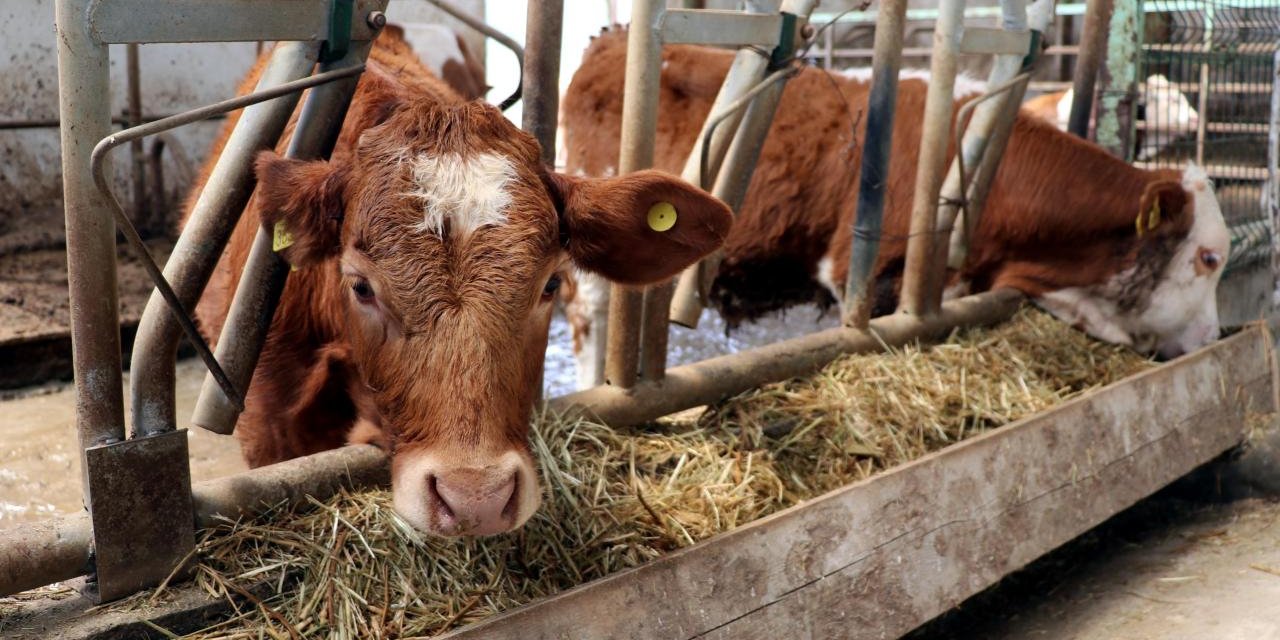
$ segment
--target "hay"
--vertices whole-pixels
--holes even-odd
[[[997,427],[1143,369],[1150,363],[1126,349],[1095,342],[1040,312],[1024,308],[1012,322],[990,330],[965,330],[933,348],[908,347],[889,354],[849,356],[810,377],[764,387],[699,412],[686,412],[644,427],[617,430],[587,421],[541,416],[531,437],[544,482],[544,504],[536,516],[518,533],[481,540],[426,539],[393,514],[389,492],[345,493],[293,513],[274,512],[248,522],[229,523],[204,533],[198,545],[197,584],[215,597],[243,596],[252,585],[268,581],[275,595],[261,601],[251,597],[235,618],[197,634],[199,638],[402,637],[434,634],[647,561],[989,429]]]

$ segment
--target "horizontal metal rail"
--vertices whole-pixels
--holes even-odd
[[[202,360],[226,395],[238,408],[243,409],[243,394],[230,381],[192,320],[190,311],[183,306],[110,187],[105,174],[106,161],[111,150],[129,142],[205,119],[212,115],[221,114],[341,79],[359,75],[364,69],[364,64],[320,74],[258,92],[226,100],[122,131],[100,141],[91,155],[91,171],[98,190],[106,197],[116,221],[125,237],[140,259],[145,270],[168,305]]]
[[[102,43],[228,42],[283,41],[321,41],[328,37],[331,0],[291,0],[287,2],[265,2],[257,0],[95,0],[90,3],[85,17],[92,36]],[[360,19],[352,21],[351,41],[369,41],[377,34],[377,28]],[[380,10],[385,3],[377,0],[357,0],[353,15],[364,16],[371,10]]]

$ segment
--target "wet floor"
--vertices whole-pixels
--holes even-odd
[[[0,402],[0,529],[57,515],[78,512],[81,508],[80,468],[75,435],[75,396],[71,385],[59,384],[24,390],[16,398]],[[670,336],[669,363],[674,366],[765,344],[835,326],[838,322],[835,312],[822,316],[816,308],[805,307],[753,324],[745,325],[727,337],[723,321],[712,312],[705,313],[697,331],[673,327]],[[197,428],[188,431],[193,482],[231,474],[245,469],[236,440],[230,436],[220,436]],[[544,377],[548,396],[552,397],[576,390],[576,371],[567,323],[558,314],[553,321]],[[177,371],[177,401],[180,426],[185,428],[203,379],[204,367],[197,360],[180,361]]]

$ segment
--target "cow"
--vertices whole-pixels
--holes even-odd
[[[1229,249],[1229,236],[1209,179],[1195,164],[1180,171],[1148,171],[1126,164],[1093,145],[1026,114],[1019,114],[964,267],[948,274],[948,297],[1006,286],[1020,290],[1058,317],[1101,339],[1172,357],[1214,340],[1219,331],[1215,292]],[[709,293],[710,302],[731,326],[804,302],[828,305],[841,300],[851,246],[870,74],[863,70],[842,74],[806,67],[788,82]],[[583,175],[608,175],[615,172],[626,49],[626,31],[614,28],[593,39],[561,102],[568,171]],[[876,314],[894,311],[904,262],[928,80],[927,73],[915,70],[902,73],[898,94],[880,252],[874,267]],[[663,50],[654,166],[671,172],[682,167],[729,67],[733,54],[704,47],[672,45]],[[588,274],[569,307],[583,384],[597,383],[592,351],[603,333],[604,289]],[[957,106],[979,94],[982,83],[963,77],[956,82]]]
[[[1155,74],[1147,78],[1144,89],[1138,93],[1145,100],[1140,106],[1141,113],[1139,119],[1144,121],[1144,127],[1138,132],[1140,137],[1138,160],[1149,160],[1154,158],[1179,136],[1194,132],[1199,125],[1199,117],[1186,96],[1166,76]],[[1073,89],[1043,94],[1025,101],[1021,108],[1028,113],[1054,124],[1064,132],[1067,128],[1070,111],[1074,95]]]
[[[384,28],[384,38],[402,41],[408,44],[434,76],[444,81],[464,100],[482,99],[490,88],[487,84],[484,67],[471,51],[465,40],[460,34],[446,26],[432,23],[416,23],[405,26],[388,23]]]
[[[266,229],[280,238],[279,256],[292,266],[235,429],[247,463],[256,467],[356,442],[376,443],[389,451],[394,508],[405,521],[431,535],[489,535],[519,527],[537,510],[540,489],[527,438],[554,299],[564,272],[572,266],[622,284],[639,286],[669,278],[719,246],[733,221],[725,204],[662,171],[646,171],[608,179],[565,176],[542,164],[537,140],[513,126],[494,105],[464,99],[432,74],[394,30],[377,38],[329,161],[290,159],[266,150],[255,159],[257,187],[196,310],[208,338],[219,335],[257,230]],[[650,208],[676,211],[676,225],[660,232],[647,222]],[[240,88],[253,88],[263,61]]]

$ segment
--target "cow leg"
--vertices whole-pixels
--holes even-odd
[[[576,275],[576,288],[574,298],[566,306],[566,315],[572,331],[574,353],[577,367],[579,388],[583,389],[604,384],[604,363],[607,341],[608,314],[610,282],[595,274],[579,271]]]
[[[310,367],[294,369],[296,375],[287,375],[290,367],[272,365],[285,358],[276,351],[264,352],[246,400],[246,410],[239,423],[236,434],[241,443],[243,456],[250,467],[256,467],[339,447],[346,443],[348,433],[357,416],[357,408],[349,392],[353,372],[350,368],[348,349],[342,346],[328,345],[316,351]]]

